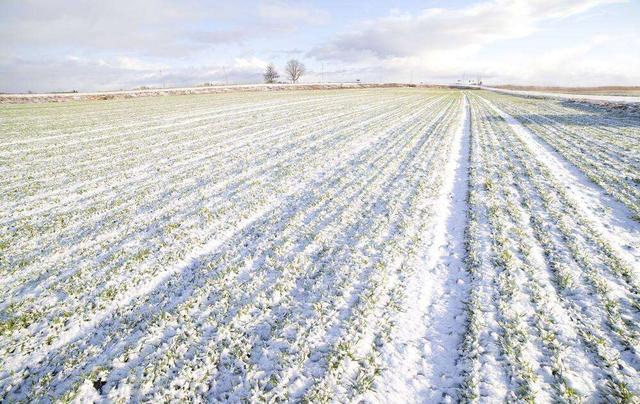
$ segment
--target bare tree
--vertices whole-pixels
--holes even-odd
[[[302,63],[295,59],[292,59],[287,62],[286,68],[286,72],[287,76],[291,81],[292,83],[296,83],[299,79],[305,72],[305,67]]]
[[[264,78],[264,82],[268,84],[272,84],[276,82],[279,77],[279,76],[273,63],[270,63],[266,68],[264,75],[263,73]]]

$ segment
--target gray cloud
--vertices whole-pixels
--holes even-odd
[[[214,81],[209,68],[191,67],[168,68],[172,66],[197,66],[201,54],[213,55],[215,50],[226,46],[233,47],[234,51],[247,51],[247,45],[250,41],[294,32],[308,24],[323,24],[328,14],[303,4],[275,1],[230,2],[218,0],[113,0],[106,2],[87,0],[22,0],[18,1],[0,1],[0,91],[94,89],[129,87],[149,83],[164,62],[172,76],[164,78],[179,84],[193,84],[201,80]],[[256,72],[237,71],[233,81],[260,80]],[[227,76],[234,67],[228,66]],[[226,61],[233,55],[225,55]]]
[[[183,40],[183,23],[195,18],[201,18],[187,6],[177,7],[175,3],[163,0],[120,0],[109,2],[78,1],[70,2],[56,0],[44,2],[28,0],[19,2],[2,2],[0,14],[0,35],[4,38],[1,45],[1,50],[20,53],[26,50],[42,50],[52,52],[59,48],[72,49],[76,52],[85,50],[96,51],[115,51],[162,55],[173,54],[182,54],[189,49],[189,44]]]
[[[73,90],[82,91],[129,89],[140,86],[160,87],[165,86],[175,87],[196,85],[207,82],[220,83],[253,83],[261,80],[261,70],[244,61],[226,66],[196,66],[168,69],[161,66],[137,65],[137,61],[125,60],[112,62],[68,58],[64,59],[28,60],[18,59],[0,62],[0,92],[18,92],[69,91]],[[20,70],[14,67],[20,65]],[[39,78],[34,82],[33,77]]]
[[[58,48],[73,49],[75,54],[81,51],[115,51],[140,55],[171,56],[183,56],[206,45],[226,43],[236,43],[250,37],[258,37],[269,33],[292,32],[305,25],[322,22],[326,17],[326,13],[303,6],[278,2],[244,2],[234,3],[218,0],[183,0],[179,2],[167,0],[113,0],[108,2],[55,0],[42,1],[25,0],[17,2],[0,2],[0,53],[21,54],[25,49],[52,51]]]

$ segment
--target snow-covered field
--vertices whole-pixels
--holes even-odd
[[[393,88],[377,89],[264,92],[174,96],[102,101],[0,106],[0,400],[33,402],[220,401],[456,402],[470,401],[591,402],[637,400],[640,393],[640,115],[558,100],[527,99],[484,91]]]

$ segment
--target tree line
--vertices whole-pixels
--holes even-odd
[[[285,67],[285,77],[293,83],[297,83],[299,79],[306,71],[304,64],[295,59],[290,59],[287,63]],[[265,83],[270,84],[277,83],[280,76],[276,69],[275,65],[273,63],[269,63],[266,68],[265,72],[263,75]]]

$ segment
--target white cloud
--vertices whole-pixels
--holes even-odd
[[[267,66],[268,62],[267,62],[255,57],[250,58],[235,58],[233,67],[240,70],[251,71],[261,71]]]
[[[578,46],[567,49],[554,47],[554,43],[549,43],[549,50],[540,54],[521,52],[513,43],[536,34],[548,23],[580,14],[599,6],[620,1],[616,0],[491,0],[456,9],[430,8],[414,14],[394,10],[386,17],[364,22],[354,30],[340,34],[309,52],[308,56],[331,63],[349,65],[360,78],[375,80],[380,77],[390,81],[409,81],[412,76],[415,80],[450,82],[462,77],[465,73],[469,76],[481,76],[494,82],[534,83],[579,84],[587,82],[632,84],[639,79],[640,71],[628,69],[639,61],[640,53],[626,55],[625,63],[614,62],[599,54],[593,54],[594,49],[613,41],[605,35],[593,35]],[[486,50],[509,39],[512,44],[507,56],[486,56]]]
[[[233,82],[259,81],[267,60],[279,63],[292,56],[306,60],[308,69],[307,80],[366,80],[451,82],[464,74],[477,75],[494,82],[580,84],[636,84],[640,79],[640,41],[635,30],[626,39],[612,38],[593,28],[573,45],[548,42],[544,50],[519,49],[518,42],[542,36],[549,27],[570,18],[573,23],[592,9],[606,11],[605,5],[620,0],[473,0],[471,5],[455,8],[431,8],[411,13],[399,9],[391,10],[386,16],[354,24],[351,30],[335,34],[336,24],[327,13],[312,3],[277,0],[234,2],[218,0],[115,0],[106,3],[87,0],[25,0],[13,2],[0,1],[0,91],[87,90],[135,87],[141,85],[189,85],[206,81]],[[618,44],[616,52],[606,49]]]
[[[640,53],[624,55],[622,60],[619,56],[611,54],[606,58],[601,55],[606,54],[608,49],[626,38],[606,35],[596,35],[575,46],[548,50],[538,55],[534,58],[530,58],[525,55],[518,55],[514,62],[508,63],[495,63],[491,68],[495,75],[516,84],[525,84],[534,83],[559,86],[568,85],[597,85],[608,84],[637,85],[639,79],[638,72],[640,72]]]
[[[484,46],[498,40],[523,37],[533,33],[541,21],[563,18],[588,10],[599,5],[613,2],[615,0],[492,0],[457,9],[429,8],[416,15],[394,11],[389,16],[364,23],[356,30],[338,35],[328,43],[314,49],[308,54],[319,59],[352,61],[364,58],[390,58],[422,55],[429,56],[439,51],[478,50]]]
[[[431,53],[435,57],[426,59],[420,56],[382,58],[376,65],[360,65],[357,74],[360,78],[375,80],[378,75],[390,81],[409,81],[411,76],[416,81],[421,81],[450,83],[462,77],[475,78],[479,76],[487,83],[538,84],[563,86],[570,85],[636,85],[640,80],[640,52],[611,52],[612,48],[622,43],[627,44],[632,42],[633,38],[599,35],[595,35],[574,46],[552,48],[537,54],[532,54],[526,50],[514,50],[500,57],[492,56],[484,56],[482,52],[475,53],[464,50],[445,50]]]

